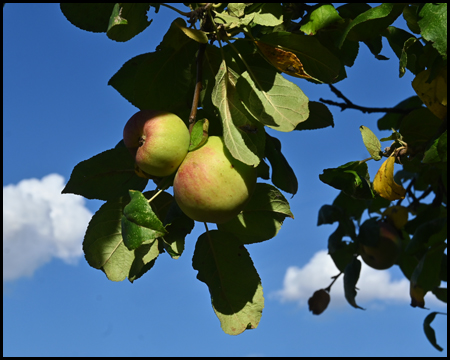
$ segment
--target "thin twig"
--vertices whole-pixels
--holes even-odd
[[[339,103],[334,101],[321,98],[319,100],[324,103],[327,104],[340,107],[342,111],[348,109],[353,109],[358,110],[364,113],[390,113],[407,114],[413,110],[413,109],[388,108],[367,107],[361,106],[354,104],[335,87],[331,84],[329,84],[331,91],[339,98],[343,99],[345,103]]]
[[[323,289],[329,293],[331,289],[332,286],[339,277],[343,272],[340,272],[340,273],[332,277],[333,280],[330,285],[327,288]]]

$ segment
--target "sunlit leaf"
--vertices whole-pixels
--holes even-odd
[[[401,14],[404,7],[403,4],[384,3],[380,5],[369,9],[361,13],[352,20],[344,31],[338,43],[339,48],[342,46],[348,34],[352,31],[352,35],[360,41],[366,41],[379,36],[380,31],[386,28]]]
[[[381,144],[377,137],[376,136],[369,128],[364,126],[360,126],[360,129],[362,136],[364,144],[372,158],[377,161],[381,160],[382,156],[381,155]]]
[[[260,161],[258,154],[258,147],[259,138],[263,135],[260,128],[253,124],[242,104],[236,90],[236,84],[238,75],[227,66],[224,60],[216,76],[216,82],[212,94],[212,101],[219,111],[222,121],[224,143],[234,158],[248,165],[257,165]],[[254,133],[248,133],[237,127],[239,126],[248,126],[255,129]]]
[[[141,192],[129,190],[131,200],[125,207],[123,211],[122,224],[122,236],[125,244],[129,250],[133,250],[137,248],[142,244],[152,242],[157,238],[163,236],[167,233],[162,223],[153,211],[147,200]]]
[[[371,190],[367,164],[366,162],[352,161],[340,166],[337,168],[324,169],[323,174],[319,175],[319,179],[323,182],[335,188],[343,191],[347,194],[357,199],[372,199],[374,196]]]
[[[323,4],[325,5],[320,6],[312,11],[309,16],[309,20],[300,27],[300,30],[304,32],[308,35],[315,35],[317,31],[327,27],[336,22],[341,21],[343,22],[343,20],[333,6],[328,4]]]
[[[263,124],[279,131],[286,132],[294,130],[297,125],[307,119],[309,115],[308,99],[299,87],[286,79],[280,74],[268,71],[266,69],[253,67],[251,74],[246,71],[239,78],[237,82],[237,89],[244,105],[254,118]]]
[[[446,60],[447,56],[447,3],[425,3],[419,14],[420,18],[417,22],[420,28],[420,32],[424,39],[431,41],[433,45]]]
[[[392,155],[382,164],[375,177],[373,183],[374,190],[382,197],[389,200],[394,200],[401,199],[405,198],[406,190],[399,184],[395,183],[394,178],[394,167],[395,159]]]
[[[195,29],[186,27],[186,24],[183,19],[179,18],[175,24],[175,25],[179,27],[185,35],[199,43],[208,43],[208,38],[206,33],[200,30]]]
[[[192,151],[200,147],[204,144],[205,144],[208,138],[208,135],[209,123],[208,119],[204,119],[200,120],[197,120],[192,129],[190,142],[189,151]]]
[[[147,28],[151,24],[152,20],[149,21],[147,17],[147,13],[150,7],[150,3],[116,3],[113,10],[108,24],[107,35],[110,39],[121,42],[124,42],[129,40]]]

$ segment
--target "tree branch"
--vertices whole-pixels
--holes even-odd
[[[199,100],[200,92],[202,88],[202,66],[204,53],[206,48],[206,44],[200,44],[196,60],[197,66],[196,83],[191,111],[189,118],[189,132],[191,132],[193,127],[195,123],[198,105]]]
[[[346,97],[335,87],[331,84],[329,84],[331,91],[336,94],[337,97],[343,99],[345,103],[340,103],[325,99],[321,98],[319,100],[323,103],[340,107],[342,111],[348,109],[353,109],[358,110],[364,113],[374,113],[378,112],[385,113],[389,113],[408,114],[412,109],[388,108],[365,107],[354,104]]]

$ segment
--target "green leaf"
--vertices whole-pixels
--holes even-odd
[[[134,161],[126,147],[118,147],[101,153],[87,160],[81,162],[75,166],[68,182],[61,193],[71,193],[83,196],[89,199],[94,199],[107,200],[114,199],[120,196],[128,194],[129,189],[142,191],[146,187],[148,180],[137,176],[134,170]]]
[[[431,313],[427,315],[424,321],[423,326],[425,334],[429,342],[439,351],[443,351],[443,348],[437,344],[435,333],[434,329],[431,326],[431,324],[435,318],[437,314],[447,315],[447,314],[439,312],[431,312]]]
[[[425,153],[422,162],[425,163],[432,163],[447,162],[447,129],[439,138],[435,140],[428,150]]]
[[[231,16],[239,18],[244,16],[245,14],[245,9],[248,5],[244,3],[228,3],[227,10],[228,12]]]
[[[261,183],[257,183],[253,194],[249,202],[238,216],[223,224],[218,224],[218,229],[232,233],[244,244],[248,244],[265,241],[276,236],[283,222],[286,217],[294,217],[290,210],[289,203],[278,189],[269,184]]]
[[[401,134],[394,129],[392,129],[392,133],[389,137],[385,137],[380,139],[381,142],[391,141],[402,140],[402,138]]]
[[[320,209],[318,215],[318,219],[317,226],[319,226],[325,224],[332,224],[335,222],[341,221],[343,217],[343,213],[340,207],[339,206],[329,205],[323,205]]]
[[[260,41],[289,52],[293,53],[302,63],[307,74],[325,83],[332,83],[337,79],[343,67],[339,59],[324,46],[313,36],[302,35],[285,32],[276,32],[262,36]]]
[[[426,145],[433,137],[437,132],[443,121],[437,117],[427,108],[420,108],[410,112],[409,114],[404,117],[401,123],[399,132],[402,134],[403,139],[409,146],[417,151],[424,151]]]
[[[281,151],[281,142],[277,138],[273,137],[266,133],[266,145],[265,154],[271,165],[272,169],[272,176],[271,178],[274,185],[280,189],[294,195],[297,193],[298,187],[298,181],[294,172],[284,156]]]
[[[256,119],[263,124],[279,131],[288,132],[294,130],[297,125],[307,119],[309,115],[308,103],[308,99],[297,85],[287,80],[280,74],[268,71],[262,68],[253,67],[251,74],[246,71],[239,77],[236,87],[242,101],[246,108],[252,115]]]
[[[216,82],[212,94],[212,101],[219,111],[222,120],[223,134],[225,144],[233,157],[238,160],[246,164],[255,166],[259,164],[260,160],[258,153],[259,144],[264,133],[261,128],[251,121],[247,112],[242,105],[236,90],[236,84],[238,76],[234,71],[227,67],[224,59],[216,76]],[[242,130],[247,128],[251,130],[248,132]]]
[[[202,146],[207,141],[208,137],[208,133],[209,123],[208,119],[204,119],[200,120],[197,120],[192,129],[190,142],[189,151],[192,151]]]
[[[427,40],[433,42],[433,46],[446,60],[447,56],[447,3],[426,3],[421,10],[419,14],[422,19],[417,22],[421,30],[421,35]]]
[[[444,252],[446,249],[446,243],[441,242],[429,248],[426,252],[421,258],[419,262],[413,272],[411,276],[411,283],[413,287],[420,287],[426,292],[430,291],[439,286],[441,282],[440,278],[441,264],[443,257]]]
[[[394,21],[402,12],[405,5],[401,4],[383,3],[383,4],[365,11],[354,18],[348,25],[337,44],[339,48],[343,45],[344,41],[351,30],[353,36],[360,41],[366,41],[370,39],[378,38],[381,31],[385,29],[394,22]]]
[[[225,11],[220,13],[216,13],[216,15],[214,19],[217,25],[218,24],[223,24],[223,25],[227,31],[228,30],[236,29],[243,26],[248,26],[254,18],[254,14],[249,14],[240,19],[232,15],[228,15]]]
[[[345,267],[344,276],[344,287],[345,297],[349,304],[355,308],[364,309],[356,304],[355,298],[357,294],[356,289],[356,284],[359,278],[361,269],[361,261],[354,257],[352,261]]]
[[[172,201],[168,212],[164,220],[164,224],[168,233],[163,237],[163,243],[164,247],[169,254],[173,259],[178,259],[181,255],[184,250],[185,244],[185,237],[190,234],[195,224],[194,220],[191,219],[184,214],[177,204],[176,201]]]
[[[392,113],[388,113],[379,119],[377,125],[379,130],[389,130],[394,129],[398,130],[400,126],[401,121],[405,116],[407,114]],[[395,106],[393,107],[396,109],[403,109],[405,110],[418,108],[423,107],[423,103],[418,96],[413,96],[404,100]]]
[[[208,38],[206,33],[200,30],[195,29],[186,27],[186,24],[185,24],[183,19],[179,18],[178,20],[177,18],[177,22],[174,22],[176,26],[178,26],[183,33],[190,38],[199,43],[204,43],[204,44],[208,43]]]
[[[112,40],[123,42],[127,41],[143,31],[151,24],[152,20],[148,21],[147,14],[150,7],[150,3],[116,3],[110,18],[107,31],[107,36]]]
[[[444,242],[447,237],[447,218],[434,218],[434,219],[424,222],[419,225],[415,231],[411,240],[405,250],[406,253],[413,255],[431,245],[434,245],[435,243]]]
[[[157,240],[151,244],[145,244],[135,250],[128,250],[124,244],[121,233],[121,222],[123,209],[129,201],[129,197],[127,196],[106,202],[93,216],[87,228],[83,243],[83,249],[86,259],[90,266],[101,270],[105,273],[109,280],[116,281],[121,281],[128,277],[129,281],[132,282],[141,276],[153,266],[155,259],[159,253]]]
[[[61,3],[60,6],[62,12],[69,22],[81,29],[92,32],[106,32],[108,28],[109,20],[115,5],[114,3]]]
[[[367,164],[366,162],[353,161],[336,168],[324,169],[323,174],[319,175],[319,179],[323,182],[335,188],[343,191],[347,194],[358,199],[370,199],[374,198],[370,183]]]
[[[320,30],[336,22],[344,21],[339,15],[335,8],[331,5],[325,4],[327,5],[322,5],[312,11],[309,17],[309,20],[300,27],[300,30],[304,32],[308,35],[314,35]]]
[[[365,200],[356,199],[352,197],[341,191],[338,195],[333,202],[333,205],[341,208],[348,217],[355,220],[359,223],[360,220],[363,213],[366,209],[370,212],[370,211],[374,204],[374,199],[369,201]]]
[[[377,137],[376,136],[369,128],[364,126],[360,126],[360,130],[362,135],[363,141],[366,148],[373,159],[377,161],[381,160],[382,156],[381,155],[381,144]]]
[[[328,108],[325,104],[313,101],[309,101],[308,105],[309,107],[309,117],[304,121],[300,123],[296,126],[294,130],[311,130],[324,128],[329,126],[334,127],[333,115],[331,113]]]
[[[283,9],[281,3],[262,3],[258,10],[254,12],[254,16],[252,20],[254,24],[258,24],[258,25],[274,27],[283,23]]]
[[[212,306],[221,323],[221,327],[226,334],[237,335],[248,329],[253,329],[258,326],[264,306],[264,298],[260,278],[255,268],[248,252],[242,243],[231,234],[217,230],[213,230],[201,235],[196,244],[192,262],[194,269],[198,271],[197,278],[208,286],[211,296]]]
[[[339,270],[339,271],[344,272],[348,264],[352,261],[357,250],[355,242],[350,242],[342,241],[343,236],[345,236],[344,226],[340,224],[336,230],[330,236],[328,240],[328,251],[335,265]]]
[[[107,83],[112,86],[124,97],[139,109],[155,109],[176,113],[190,107],[195,85],[195,54],[198,49],[198,43],[188,37],[173,23],[155,52],[140,55],[126,62],[118,72]]]
[[[335,231],[329,236],[328,243],[328,252],[338,269],[343,272],[348,264],[352,261],[356,250],[356,244],[353,242],[349,242],[343,241],[343,237],[347,236],[354,240],[356,239],[355,226],[353,221],[349,217],[345,210],[339,206],[334,204],[332,205],[323,205],[319,211],[318,221],[317,225],[319,226],[325,224],[332,224],[339,221],[339,225]]]
[[[409,4],[403,11],[403,16],[406,21],[409,30],[416,34],[420,34],[420,28],[418,24],[418,20],[420,20],[419,14],[419,10],[422,8],[422,4],[415,3],[417,4]]]
[[[382,33],[387,39],[392,49],[400,60],[399,73],[401,78],[405,72],[405,68],[408,68],[413,74],[417,74],[424,69],[423,65],[418,62],[419,58],[423,53],[423,46],[418,39],[408,32],[402,29],[390,26]]]
[[[141,192],[129,190],[129,192],[131,199],[130,203],[124,208],[122,219],[122,234],[125,245],[129,250],[133,250],[139,247],[141,244],[153,242],[156,238],[164,236],[167,232],[161,222],[153,211],[147,200]]]
[[[432,292],[436,297],[439,300],[445,303],[447,303],[447,288],[439,287],[432,289]]]

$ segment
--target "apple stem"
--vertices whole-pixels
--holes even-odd
[[[339,277],[343,272],[340,272],[340,273],[332,277],[333,280],[330,285],[327,288],[323,289],[329,293],[331,289],[332,286]]]
[[[164,189],[160,189],[155,195],[148,200],[148,204],[149,203],[161,193]]]

